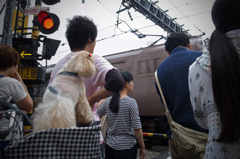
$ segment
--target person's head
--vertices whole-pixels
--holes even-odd
[[[240,13],[240,1],[238,0],[216,0],[212,8],[211,14],[212,16],[212,20],[216,28],[220,30],[221,32],[225,33],[231,30],[238,29],[240,29],[240,19],[239,21]]]
[[[177,47],[185,47],[190,49],[190,43],[188,35],[187,35],[183,33],[170,33],[170,34],[167,38],[166,42],[165,43],[165,49],[170,55],[172,51],[172,50]]]
[[[125,84],[120,91],[120,92],[124,91],[125,93],[129,93],[133,92],[133,89],[134,85],[132,81],[133,81],[133,77],[131,73],[126,71],[122,71],[121,74],[123,76],[125,83]],[[116,93],[112,96],[109,106],[110,110],[114,113],[118,113],[119,105],[119,103],[120,93]]]
[[[123,76],[125,83],[124,87],[126,88],[129,93],[133,92],[133,87],[134,85],[132,81],[133,81],[133,77],[131,73],[127,71],[122,71],[124,72],[121,72],[122,77]]]
[[[65,35],[68,41],[71,51],[75,51],[84,50],[88,43],[89,45],[90,43],[90,50],[86,50],[88,51],[92,54],[95,46],[97,34],[97,28],[93,21],[87,17],[85,16],[74,16],[73,19],[69,20],[68,21],[67,29]]]
[[[15,67],[16,67],[16,70],[20,62],[20,57],[18,52],[13,48],[9,46],[5,45],[0,45],[0,70],[3,71],[7,70],[8,68]]]
[[[240,98],[239,100],[240,92],[240,61],[239,56],[240,52],[237,51],[238,44],[235,42],[238,42],[240,37],[239,33],[237,33],[236,29],[240,29],[240,0],[216,0],[212,8],[212,20],[215,26],[215,29],[212,34],[210,40],[209,45],[209,49],[211,60],[211,65],[212,87],[213,91],[214,101],[219,112],[221,120],[221,131],[218,139],[217,140],[218,142],[231,143],[237,141],[240,137]],[[231,40],[227,35],[231,34],[235,36]]]

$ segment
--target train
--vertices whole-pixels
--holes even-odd
[[[134,81],[134,90],[129,96],[133,98],[137,101],[144,132],[159,133],[164,133],[165,128],[165,124],[167,121],[165,114],[165,110],[163,105],[156,91],[155,84],[155,79],[154,74],[157,68],[168,56],[167,52],[165,50],[165,46],[166,45],[162,44],[152,46],[113,54],[104,56],[103,57],[111,63],[115,67],[122,71],[126,70],[132,73],[134,78],[133,83]],[[203,43],[201,37],[192,37],[190,39],[191,45],[191,49],[200,51],[203,50]],[[37,92],[33,93],[39,97],[35,97],[36,104],[40,100],[45,90],[46,85],[40,89],[36,89]],[[48,81],[53,67],[46,69],[46,81]]]
[[[114,66],[120,70],[126,70],[132,73],[134,78],[133,82],[134,84],[134,91],[128,95],[137,100],[142,123],[143,125],[143,131],[158,133],[164,133],[165,125],[166,121],[165,110],[163,105],[156,91],[155,84],[155,76],[154,74],[157,68],[168,56],[167,52],[165,50],[165,46],[166,45],[162,44],[152,46],[124,52],[108,55],[103,57],[106,59]],[[190,39],[191,45],[191,49],[194,50],[202,51],[204,47],[201,37],[192,37]]]

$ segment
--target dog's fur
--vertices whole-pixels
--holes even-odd
[[[59,128],[63,128],[76,127],[77,124],[83,125],[91,123],[93,119],[93,115],[92,110],[85,95],[85,86],[81,77],[87,78],[92,76],[95,74],[96,70],[93,57],[89,57],[89,53],[85,51],[81,51],[73,56],[64,66],[61,70],[59,70],[58,74],[62,72],[68,72],[77,73],[79,76],[63,75],[58,75],[52,82],[50,86],[59,93],[55,94],[47,88],[46,92],[44,93],[43,100],[37,107],[33,115],[33,130],[34,132],[46,129]]]

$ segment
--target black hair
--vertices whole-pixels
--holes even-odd
[[[224,33],[225,33],[231,30],[238,29],[240,28],[240,19],[239,21],[240,14],[239,7],[240,9],[240,4],[239,0],[216,0],[212,8],[211,14],[212,16],[212,20],[216,28],[217,29]]]
[[[189,43],[190,45],[189,36],[187,34],[181,33],[170,33],[170,34],[167,38],[166,42],[165,43],[165,49],[166,51],[171,53],[173,49],[180,46],[187,47],[188,47]]]
[[[97,34],[97,28],[93,21],[88,18],[89,17],[83,16],[74,16],[72,20],[68,20],[68,22],[67,29],[65,35],[68,41],[70,48],[72,51],[80,49],[84,49],[86,45],[88,43],[89,37],[91,40],[91,42],[94,42],[96,40]]]
[[[131,82],[133,79],[133,77],[131,73],[127,71],[122,71],[121,74],[123,76],[125,83],[127,82]]]
[[[119,100],[120,96],[119,92],[114,94],[113,93],[109,106],[110,110],[114,113],[118,113],[119,105]],[[124,72],[121,72],[122,77],[123,76],[125,83],[130,82],[133,80],[133,77],[131,73],[126,71],[122,71]]]
[[[212,86],[214,99],[217,109],[219,112],[222,126],[219,138],[217,140],[218,142],[229,143],[237,142],[240,137],[240,81],[240,64],[239,55],[235,47],[231,41],[224,33],[231,30],[236,29],[240,29],[240,18],[240,0],[216,0],[213,6],[212,11],[212,16],[213,22],[216,28],[212,34],[210,39],[209,48],[211,60],[212,78]]]

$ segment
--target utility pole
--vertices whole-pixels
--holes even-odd
[[[6,5],[5,14],[3,28],[3,30],[2,35],[3,35],[1,43],[3,45],[7,45],[12,46],[12,29],[11,31],[12,22],[13,12],[16,6],[16,0],[6,0],[6,2],[5,7]]]

